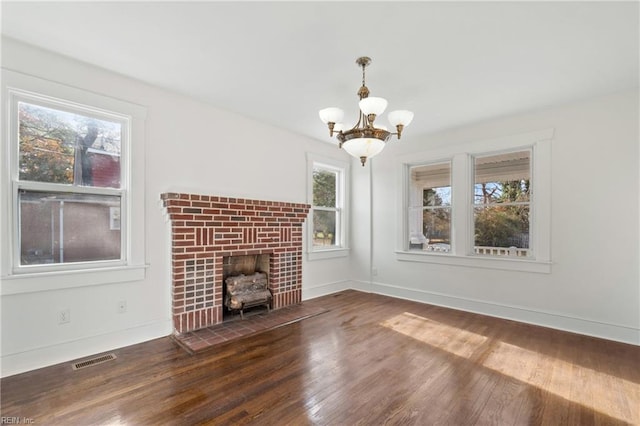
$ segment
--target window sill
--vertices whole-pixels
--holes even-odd
[[[349,248],[336,248],[332,249],[319,250],[307,252],[307,259],[310,261],[336,258],[347,257],[349,254]]]
[[[547,262],[530,260],[491,257],[477,256],[463,256],[441,253],[431,253],[407,251],[396,251],[397,260],[404,261],[427,263],[478,268],[494,269],[523,272],[542,273],[546,274],[551,273],[551,262]]]
[[[149,265],[132,265],[130,266],[124,266],[83,270],[46,272],[17,274],[2,277],[2,284],[0,287],[0,296],[10,295],[90,286],[97,285],[112,284],[126,282],[144,280],[146,269]]]

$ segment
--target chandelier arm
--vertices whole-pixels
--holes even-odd
[[[357,123],[349,130],[353,130],[359,128],[360,124],[362,123],[363,113],[361,112],[360,111],[359,116]]]

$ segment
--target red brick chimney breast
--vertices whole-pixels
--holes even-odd
[[[303,223],[310,209],[308,204],[258,200],[180,193],[162,193],[161,198],[171,221],[172,287],[172,311],[175,332],[179,334],[217,324],[222,322],[223,304],[223,258],[230,256],[269,254],[269,287],[273,294],[273,310],[301,302],[302,277]]]

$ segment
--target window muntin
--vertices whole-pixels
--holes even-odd
[[[409,225],[409,250],[422,250],[434,252],[449,253],[451,249],[451,162],[446,162],[429,164],[417,165],[409,167],[410,186],[408,217]]]
[[[126,195],[123,154],[128,140],[130,118],[62,100],[12,90],[11,115],[16,130],[12,142],[16,150],[14,181],[14,270],[18,272],[64,267],[85,268],[112,263],[121,264],[126,260],[125,222],[126,216],[121,215]]]
[[[313,184],[313,228],[312,232],[313,244],[314,249],[333,248],[342,246],[341,229],[341,222],[340,191],[341,171],[324,166],[318,165],[314,165],[312,174]]]
[[[473,197],[474,253],[480,255],[530,257],[530,220],[532,183],[531,176],[531,150],[518,151],[482,156],[477,156],[473,158],[474,176]]]

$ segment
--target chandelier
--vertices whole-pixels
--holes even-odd
[[[365,69],[371,62],[370,57],[360,57],[355,61],[362,69],[362,85],[357,93],[360,99],[359,104],[360,111],[358,120],[354,127],[346,130],[342,122],[345,112],[339,108],[331,107],[320,110],[319,115],[321,120],[328,125],[331,138],[337,132],[336,136],[339,141],[339,147],[354,157],[359,158],[363,167],[368,158],[372,158],[383,150],[386,143],[393,134],[400,140],[403,129],[410,124],[414,116],[413,112],[405,110],[396,110],[389,113],[388,118],[391,125],[395,127],[396,133],[389,132],[386,127],[377,123],[374,125],[376,117],[383,113],[388,103],[386,99],[378,97],[369,97],[369,90],[365,84]]]

